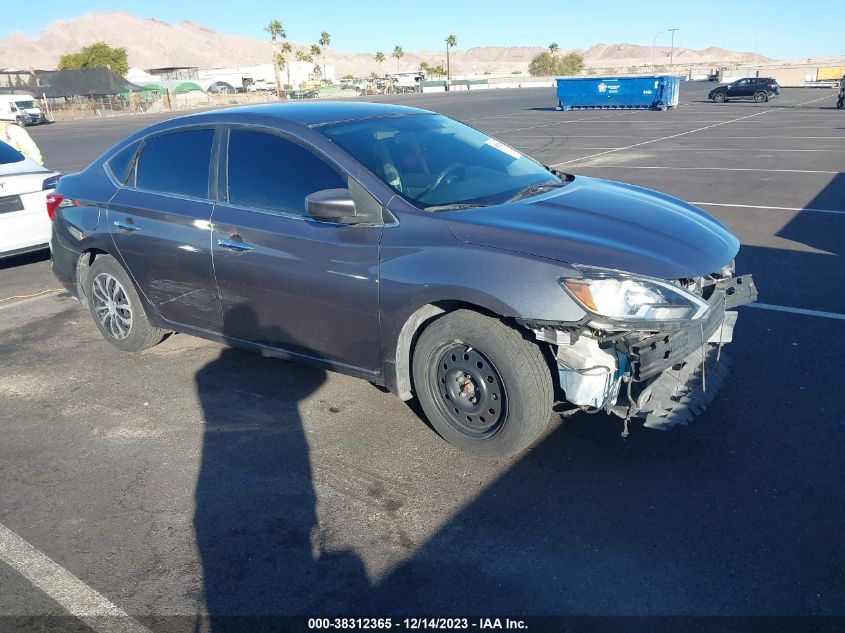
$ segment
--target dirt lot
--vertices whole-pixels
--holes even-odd
[[[636,427],[624,441],[618,419],[591,415],[554,423],[538,446],[511,462],[486,462],[453,450],[426,426],[413,402],[406,404],[364,382],[178,335],[139,355],[124,355],[103,342],[88,313],[61,292],[0,303],[0,614],[23,616],[78,614],[132,615],[119,625],[154,630],[192,630],[203,615],[618,615],[845,616],[845,416],[841,408],[842,342],[845,332],[845,113],[835,110],[833,90],[789,89],[768,104],[705,102],[711,84],[685,84],[679,109],[667,112],[556,112],[552,90],[509,90],[398,97],[393,100],[458,117],[553,166],[573,173],[633,182],[693,201],[731,226],[743,243],[736,268],[755,274],[761,303],[740,310],[729,382],[709,410],[691,426],[666,433]],[[81,168],[116,141],[159,117],[138,117],[57,124],[32,130],[51,167],[67,171]],[[45,257],[32,256],[0,263],[0,299],[56,289]],[[21,618],[8,623],[36,627],[41,620]],[[62,631],[87,626],[63,619]],[[87,620],[96,631],[109,623]]]

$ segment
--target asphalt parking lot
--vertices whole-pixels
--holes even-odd
[[[102,340],[89,314],[58,289],[46,257],[35,255],[0,263],[0,614],[18,616],[15,625],[37,628],[42,614],[130,615],[150,630],[218,630],[203,615],[619,615],[845,616],[845,415],[841,408],[841,372],[845,321],[845,113],[836,110],[833,90],[789,89],[768,104],[705,102],[711,83],[684,84],[679,108],[669,112],[605,111],[557,112],[552,88],[402,96],[395,101],[435,110],[464,121],[563,171],[641,184],[694,202],[730,226],[743,243],[736,269],[754,274],[760,293],[758,306],[741,308],[735,339],[726,351],[732,360],[731,378],[710,408],[693,425],[666,433],[636,427],[624,441],[618,419],[590,415],[554,422],[538,446],[507,463],[479,460],[449,447],[426,426],[413,402],[406,404],[365,382],[179,335],[137,355],[123,355]],[[78,170],[119,139],[162,116],[142,115],[32,128],[50,167],[63,171]],[[103,621],[65,622],[63,630],[103,630]]]

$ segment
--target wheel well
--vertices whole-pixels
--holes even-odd
[[[415,311],[405,322],[400,332],[395,349],[395,359],[392,363],[395,375],[388,380],[388,385],[392,385],[392,391],[405,401],[413,397],[414,388],[411,369],[412,365],[413,351],[419,337],[425,328],[444,315],[460,309],[470,310],[497,319],[502,320],[525,336],[529,333],[518,326],[512,319],[508,319],[486,308],[475,304],[459,301],[440,301],[424,305]]]
[[[83,252],[77,261],[76,274],[76,280],[77,292],[80,303],[85,307],[88,307],[88,299],[85,293],[85,280],[87,279],[88,271],[96,258],[102,255],[111,255],[102,249],[92,248]]]

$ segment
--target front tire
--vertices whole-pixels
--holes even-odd
[[[717,92],[714,96],[713,98],[714,102],[719,103],[723,103],[727,101],[727,98],[724,92]]]
[[[129,276],[113,257],[106,255],[99,255],[88,270],[85,287],[91,313],[98,328],[105,339],[114,346],[123,351],[130,352],[139,351],[156,345],[162,341],[167,334],[165,330],[152,325],[148,319],[140,299]]]
[[[550,370],[538,346],[522,338],[518,332],[500,321],[469,310],[458,310],[440,318],[423,331],[414,350],[413,375],[416,394],[429,422],[445,440],[456,447],[482,457],[497,459],[506,458],[523,450],[537,440],[546,428],[550,419],[553,402],[553,386]]]

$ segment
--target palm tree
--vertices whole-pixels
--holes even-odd
[[[285,70],[288,66],[286,57],[282,52],[278,52],[275,56],[275,60],[278,67],[280,71]],[[289,75],[289,70],[288,73]]]
[[[313,57],[310,55],[301,51],[297,51],[295,56],[297,61],[304,62],[313,63]]]
[[[451,78],[450,69],[450,48],[457,46],[457,37],[453,34],[449,34],[446,39],[445,42],[447,46],[446,50],[447,60],[447,84],[446,89],[448,90]]]
[[[281,81],[278,56],[276,44],[277,42],[277,38],[286,39],[286,32],[280,21],[274,19],[270,21],[264,29],[270,35],[273,49],[273,58],[274,72],[277,90],[277,96],[281,97]]]
[[[322,48],[323,72],[324,79],[326,76],[325,69],[326,71],[325,58],[325,49],[330,43],[330,34],[324,30],[320,35],[319,44]]]
[[[383,52],[379,51],[374,55],[374,60],[378,63],[379,67],[379,76],[381,76],[381,65],[385,59],[385,56]]]
[[[553,55],[559,51],[559,46],[556,42],[552,42],[548,47],[549,51]]]
[[[310,46],[310,53],[309,57],[312,59],[316,59],[320,57],[322,53],[322,50],[318,44],[314,44]],[[322,70],[319,66],[319,64],[315,64],[319,71],[321,79],[324,77]]]
[[[399,64],[401,59],[404,55],[403,48],[399,45],[395,45],[392,55],[397,61],[397,73],[399,70]]]
[[[285,68],[287,72],[287,80],[286,84],[289,86],[291,85],[290,74],[290,66],[288,62],[288,56],[292,51],[292,47],[289,42],[285,41],[281,46],[280,59],[281,59],[280,68]]]

